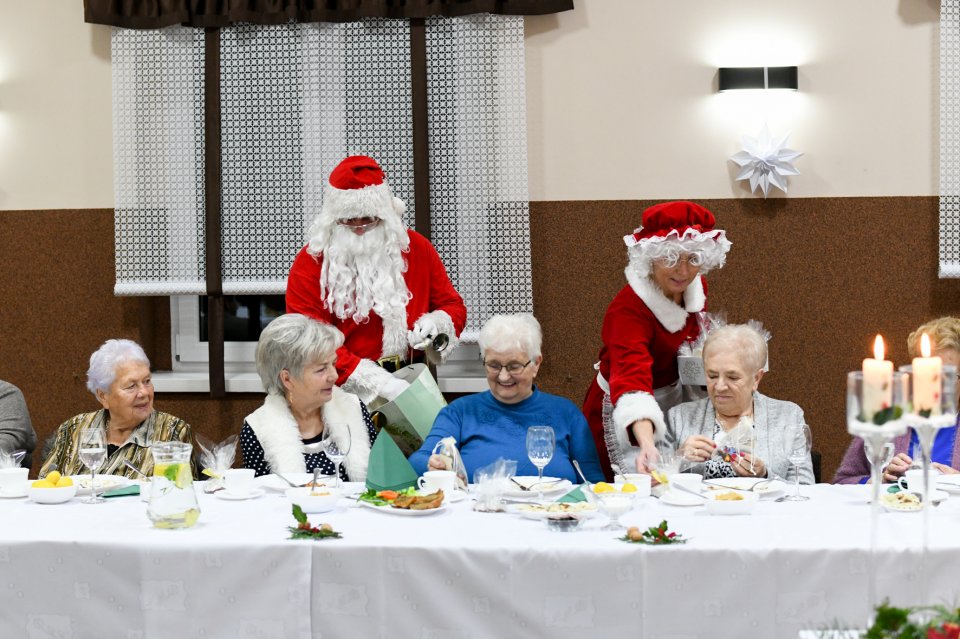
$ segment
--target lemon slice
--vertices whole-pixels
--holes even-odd
[[[154,468],[154,476],[161,476],[174,483],[176,487],[181,489],[186,487],[192,480],[191,472],[188,464],[184,463],[171,463],[169,464],[157,464]]]

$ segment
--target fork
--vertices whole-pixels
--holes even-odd
[[[529,487],[516,480],[514,476],[509,479],[515,484],[523,491],[532,491],[535,486],[545,485],[554,484],[564,480],[561,479],[556,479],[548,481],[539,481],[532,483]]]

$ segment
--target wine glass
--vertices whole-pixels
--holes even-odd
[[[326,455],[329,460],[334,462],[335,466],[336,488],[341,488],[340,469],[341,463],[350,452],[351,444],[350,430],[348,424],[345,423],[341,424],[328,424],[324,429],[321,441]],[[337,441],[332,435],[334,429],[345,433],[347,435],[341,441]]]
[[[799,424],[795,428],[789,429],[784,440],[783,449],[784,454],[793,465],[795,474],[795,494],[781,498],[784,501],[807,501],[809,497],[800,495],[799,482],[799,465],[808,460],[812,445],[812,435],[808,424]]]
[[[543,470],[550,462],[553,456],[555,448],[555,434],[553,428],[549,426],[533,426],[528,429],[526,439],[526,449],[528,457],[533,465],[538,468],[538,501],[543,502],[542,484]]]
[[[95,481],[96,477],[96,470],[100,468],[104,462],[107,454],[106,437],[104,430],[98,427],[88,427],[81,430],[79,438],[79,460],[91,471],[91,493],[82,503],[92,504],[106,501],[97,494]]]

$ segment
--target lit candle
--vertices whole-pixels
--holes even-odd
[[[922,411],[930,411],[930,415],[941,415],[941,384],[942,362],[941,357],[931,357],[931,344],[927,334],[923,334],[921,338],[921,356],[912,360],[913,398],[914,409],[918,414]]]
[[[882,338],[878,333],[874,345],[874,358],[864,358],[862,367],[863,377],[863,412],[867,421],[872,421],[875,414],[890,406],[892,401],[892,388],[893,362],[884,359],[884,343]]]

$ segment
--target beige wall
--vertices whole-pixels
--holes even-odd
[[[712,0],[575,0],[576,11],[527,19],[529,155],[531,198],[535,200],[702,198],[748,197],[746,190],[733,182],[733,166],[726,158],[739,149],[740,135],[754,135],[766,119],[775,133],[792,132],[791,145],[806,154],[797,164],[803,175],[791,180],[790,196],[934,195],[937,191],[937,38],[939,9],[936,0],[740,0],[731,3]],[[82,0],[0,0],[0,210],[109,208],[113,206],[109,28],[83,24]],[[790,94],[716,94],[713,87],[718,66],[798,64],[801,90]]]

